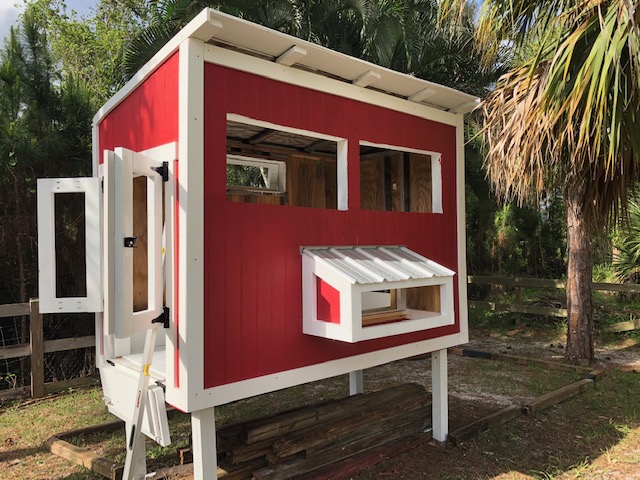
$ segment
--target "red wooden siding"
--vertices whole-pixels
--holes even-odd
[[[178,140],[178,53],[175,53],[133,92],[101,121],[99,125],[99,151],[112,150],[116,147],[123,147],[136,151],[140,151],[148,149]],[[102,154],[99,160],[102,164]]]
[[[332,323],[340,324],[340,292],[327,283],[320,279],[317,279],[317,318],[320,320]]]
[[[455,325],[352,345],[302,334],[301,277],[300,246],[401,244],[453,270],[457,270],[457,232],[455,179],[456,128],[386,109],[286,84],[218,66],[205,64],[205,224],[204,373],[205,388],[459,332],[458,312]],[[346,138],[349,143],[349,212],[332,210],[227,202],[225,192],[225,137],[227,112],[279,124]],[[438,152],[442,152],[443,215],[359,210],[359,144],[361,140]]]

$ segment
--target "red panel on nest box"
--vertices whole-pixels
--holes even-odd
[[[318,320],[339,324],[340,322],[340,292],[337,290],[327,283],[320,279],[317,279],[317,314]]]

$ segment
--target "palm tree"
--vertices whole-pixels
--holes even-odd
[[[507,200],[538,200],[546,192],[562,190],[567,209],[567,243],[568,247],[567,294],[568,324],[566,358],[574,362],[589,362],[593,360],[592,250],[591,237],[595,230],[606,225],[612,211],[615,217],[625,212],[627,192],[638,182],[640,169],[640,35],[638,27],[640,4],[639,0],[542,0],[538,2],[523,0],[485,0],[479,17],[478,44],[489,54],[506,45],[521,54],[524,46],[532,53],[500,79],[481,106],[484,122],[483,135],[488,148],[486,163],[488,177],[496,190]],[[466,3],[462,0],[445,0],[445,12],[450,14]]]

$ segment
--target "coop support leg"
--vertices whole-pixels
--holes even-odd
[[[432,363],[432,435],[434,440],[438,442],[442,442],[446,441],[448,433],[448,395],[447,352],[446,348],[431,353]]]
[[[363,370],[357,370],[349,373],[349,390],[351,396],[358,394],[364,393]]]
[[[196,411],[191,414],[192,430],[194,480],[212,480],[217,479],[217,457],[214,407]]]

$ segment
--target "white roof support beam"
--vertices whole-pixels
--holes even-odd
[[[480,104],[480,99],[476,99],[471,101],[465,102],[455,107],[450,110],[452,113],[460,113],[462,114],[467,113],[473,110]]]
[[[294,45],[278,57],[275,62],[281,65],[287,66],[291,66],[296,63],[301,59],[307,54],[307,50],[303,48]]]
[[[408,100],[414,102],[420,102],[432,96],[436,93],[436,92],[432,89],[428,87],[418,91],[407,97]]]
[[[381,74],[373,70],[368,70],[352,81],[352,84],[361,87],[365,87],[370,85],[381,79]]]

